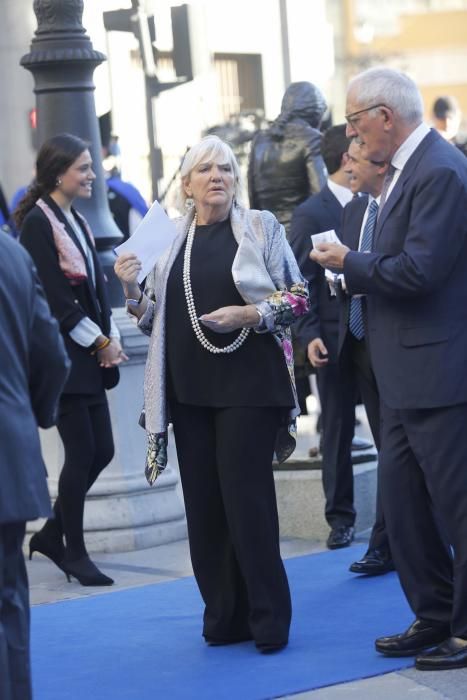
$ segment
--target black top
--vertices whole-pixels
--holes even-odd
[[[166,330],[168,396],[184,404],[218,407],[235,406],[271,406],[292,407],[294,403],[289,376],[282,350],[270,333],[258,334],[251,330],[244,344],[232,353],[214,354],[203,348],[194,333],[188,314],[183,284],[183,267],[185,244],[180,251],[172,267],[167,284]],[[191,282],[197,317],[225,306],[246,304],[234,285],[231,270],[237,247],[229,219],[222,222],[196,227],[191,257]],[[204,334],[210,342],[219,347],[227,346],[238,337],[240,330],[226,334],[214,333],[200,323]]]

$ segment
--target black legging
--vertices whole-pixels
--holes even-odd
[[[101,472],[110,462],[114,454],[114,447],[110,416],[106,396],[103,392],[97,395],[66,395],[62,398],[57,427],[64,446],[65,458],[58,485],[58,497],[54,506],[55,520],[47,523],[47,529],[51,528],[65,535],[67,559],[76,560],[86,554],[83,531],[84,502],[86,494]]]

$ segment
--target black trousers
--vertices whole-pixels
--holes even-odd
[[[280,554],[278,517],[272,467],[274,445],[283,409],[250,407],[228,408],[210,408],[184,405],[171,401],[170,406],[185,502],[191,556],[194,573],[205,604],[203,635],[208,638],[227,641],[253,638],[257,644],[281,644],[287,642],[291,617],[291,602],[287,578]]]
[[[65,456],[64,464],[59,477],[58,496],[54,506],[55,519],[47,522],[44,528],[46,532],[56,533],[61,537],[64,533],[68,560],[77,560],[86,554],[83,529],[84,506],[86,494],[99,475],[112,459],[114,454],[114,447],[111,423],[107,400],[104,391],[96,395],[64,395],[61,400],[57,427],[64,446]]]
[[[322,450],[322,480],[325,499],[325,516],[330,528],[354,525],[356,514],[354,506],[353,469],[351,458],[351,446],[355,424],[355,410],[356,390],[354,382],[345,377],[341,367],[337,364],[330,364],[317,369],[317,380],[321,405]]]
[[[377,450],[381,449],[381,405],[379,393],[374,374],[367,344],[365,340],[357,340],[349,332],[346,341],[350,358],[353,368],[353,374],[366,411],[372,434]],[[380,492],[379,480],[378,479],[377,490],[376,511],[375,520],[370,537],[369,548],[375,548],[385,551],[390,551],[389,542],[387,534]]]
[[[323,437],[323,484],[326,501],[326,518],[331,527],[342,525],[353,525],[355,521],[353,482],[353,468],[351,458],[351,443],[354,432],[355,406],[356,397],[359,393],[364,404],[375,444],[379,451],[381,442],[380,438],[381,424],[379,393],[365,340],[357,340],[348,332],[337,365],[329,365],[318,370],[318,381],[322,405]],[[377,490],[376,515],[370,538],[369,547],[388,551],[389,547],[382,508],[379,485]]]
[[[379,476],[383,506],[392,553],[401,584],[410,605],[416,616],[423,619],[451,623],[452,636],[467,637],[467,404],[434,409],[394,410],[382,404],[382,446],[379,463]]]
[[[30,620],[28,581],[22,548],[25,532],[25,523],[0,524],[0,700],[32,700],[31,680],[29,628]]]

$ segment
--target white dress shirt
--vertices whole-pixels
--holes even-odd
[[[368,218],[369,208],[372,201],[376,201],[379,206],[380,200],[380,195],[375,198],[372,195],[368,194],[368,203],[363,217],[360,231],[359,238],[358,250],[360,250],[363,232]],[[337,277],[337,280],[340,281],[343,291],[347,291],[344,273],[340,273]],[[359,297],[364,296],[358,294],[353,296]]]
[[[353,198],[353,194],[349,188],[341,185],[334,182],[328,178],[327,183],[328,187],[333,194],[339,202],[342,207],[345,207],[348,202]]]
[[[386,201],[387,201],[404,167],[409,159],[421,142],[427,135],[430,131],[430,129],[423,121],[407,138],[400,146],[391,159],[391,164],[395,169],[395,171],[386,196]]]

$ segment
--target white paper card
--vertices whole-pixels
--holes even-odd
[[[335,275],[329,269],[325,268],[324,273],[325,274],[325,278],[328,284],[329,290],[331,296],[336,296],[335,279]]]
[[[330,290],[331,296],[336,296],[336,285],[339,281],[341,284],[343,289],[346,290],[345,279],[344,275],[341,273],[337,274],[337,275],[330,270],[325,268],[324,272],[325,274],[325,278],[329,286]]]
[[[320,233],[311,235],[311,237],[313,248],[322,243],[335,243],[342,244],[336,233],[334,229]]]
[[[141,283],[152,269],[160,256],[169,248],[177,234],[176,228],[174,224],[169,218],[159,203],[155,201],[134,232],[127,241],[116,247],[115,251],[118,256],[124,253],[134,253],[141,262],[142,268],[138,276],[138,283]]]

